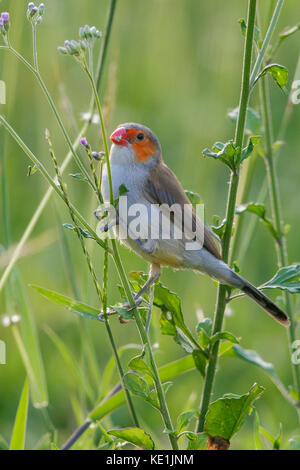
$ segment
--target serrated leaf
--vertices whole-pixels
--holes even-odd
[[[279,64],[270,64],[264,67],[264,68],[259,74],[256,78],[253,84],[253,87],[257,82],[258,80],[267,74],[271,74],[275,81],[282,90],[285,86],[286,86],[288,77],[288,73],[287,68]]]
[[[132,428],[115,429],[108,431],[108,434],[112,435],[116,437],[132,444],[145,450],[154,450],[155,446],[154,442],[149,434],[142,430],[144,429],[131,427]]]
[[[150,392],[150,390],[147,383],[143,378],[136,374],[131,372],[129,372],[124,375],[124,380],[126,387],[130,391],[135,395],[145,399],[147,398]]]
[[[296,294],[300,293],[300,263],[296,263],[290,266],[280,268],[271,280],[267,282],[261,286],[262,289],[271,288],[278,288],[282,290],[286,290],[292,294]]]
[[[51,290],[46,289],[35,285],[31,285],[32,289],[33,288],[45,297],[50,300],[62,306],[84,318],[98,320],[99,310],[95,308],[81,302],[72,299],[64,295]]]
[[[234,171],[235,169],[235,157],[237,149],[236,149],[232,140],[225,143],[218,142],[214,144],[213,149],[211,150],[207,149],[209,148],[204,149],[202,153],[203,153],[204,156],[212,157],[213,158],[221,161],[228,166]]]
[[[10,450],[24,450],[25,444],[26,431],[27,423],[28,410],[29,396],[29,388],[28,379],[26,379],[23,389],[21,397],[19,403],[15,420],[10,446]]]
[[[228,440],[230,440],[235,433],[240,429],[254,402],[256,400],[260,397],[264,390],[264,388],[255,384],[254,384],[248,393],[241,395],[228,394],[210,404],[208,412],[206,416],[205,425],[205,431],[211,436],[218,436]]]
[[[278,235],[274,226],[272,222],[269,218],[266,217],[266,210],[264,204],[250,202],[250,203],[243,204],[236,207],[235,212],[235,213],[239,215],[244,213],[247,212],[257,215],[262,222],[271,234],[276,240],[278,239]]]

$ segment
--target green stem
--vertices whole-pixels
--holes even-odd
[[[152,350],[148,335],[136,308],[133,310],[136,323],[143,345],[148,348],[150,361],[154,376],[155,385],[160,405],[160,409],[165,426],[170,431],[169,437],[173,450],[177,450],[178,446],[174,431],[165,396]],[[95,95],[95,100],[99,115],[102,133],[108,177],[110,194],[110,203],[113,204],[114,200],[112,180],[107,141],[103,115],[99,98],[94,80],[88,69],[85,70],[91,82],[92,88]],[[111,239],[113,256],[118,273],[123,286],[130,306],[134,306],[135,305],[133,296],[131,290],[130,284],[127,278],[118,250],[117,244],[115,239]]]
[[[260,86],[262,99],[262,112],[264,121],[265,137],[265,161],[268,180],[268,185],[274,223],[277,234],[276,247],[278,266],[281,267],[288,265],[288,260],[286,240],[282,230],[282,221],[280,195],[274,162],[273,149],[273,135],[271,117],[271,111],[268,85],[266,79],[262,78],[260,82]],[[290,357],[292,355],[292,345],[296,339],[296,325],[293,314],[291,300],[288,292],[283,293],[287,313],[290,320],[290,326],[288,330]],[[293,379],[294,387],[300,397],[300,366],[292,363]],[[299,410],[298,415],[300,419]]]
[[[237,157],[237,161],[239,162],[244,136],[244,132],[246,116],[250,90],[250,73],[256,10],[256,0],[249,0],[248,9],[247,32],[245,42],[242,82],[238,117],[235,136],[235,146],[239,149]],[[237,170],[231,174],[230,186],[226,211],[226,228],[223,240],[222,249],[222,255],[224,262],[228,262],[231,237],[235,210],[236,199],[239,180],[239,163]],[[212,349],[210,359],[207,368],[201,403],[198,425],[198,432],[202,432],[204,429],[205,418],[208,410],[216,371],[219,347],[219,342],[216,342]],[[226,297],[227,289],[225,285],[219,284],[218,291],[217,302],[214,319],[213,334],[222,330],[224,315],[226,304]]]
[[[254,66],[250,79],[250,89],[252,89],[253,85],[258,74],[264,57],[271,40],[274,31],[277,24],[278,20],[284,1],[285,0],[278,0],[268,29],[261,49]]]

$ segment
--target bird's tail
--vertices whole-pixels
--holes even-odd
[[[288,317],[274,302],[258,289],[248,281],[235,273],[234,273],[239,279],[243,283],[239,287],[243,292],[254,300],[263,309],[271,316],[280,323],[285,326],[289,326],[290,322]]]

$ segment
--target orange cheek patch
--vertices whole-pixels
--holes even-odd
[[[146,161],[150,158],[155,155],[156,151],[156,147],[155,146],[151,141],[146,140],[141,142],[136,142],[132,144],[132,148],[134,152],[136,160],[141,161]]]

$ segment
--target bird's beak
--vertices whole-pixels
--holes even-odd
[[[125,127],[119,127],[114,131],[110,137],[110,138],[114,144],[122,146],[128,146],[127,135],[127,131]]]

